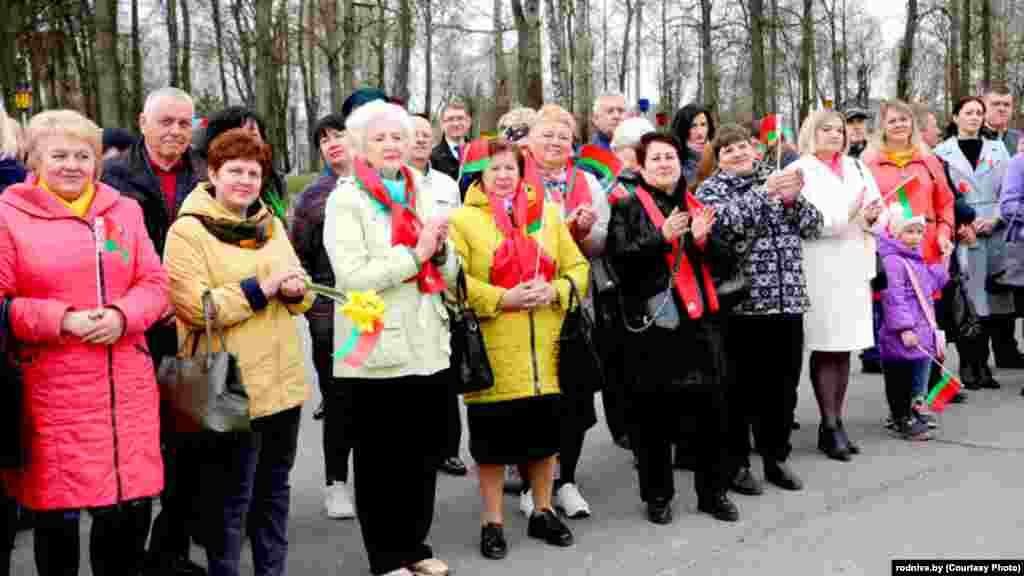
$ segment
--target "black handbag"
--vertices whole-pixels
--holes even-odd
[[[3,369],[3,376],[0,380],[0,450],[0,469],[14,470],[20,468],[25,462],[25,454],[22,439],[23,380],[16,354],[16,344],[10,324],[9,317],[11,299],[0,299],[0,363]]]
[[[484,340],[477,317],[467,300],[465,272],[460,268],[457,279],[455,303],[449,307],[451,313],[450,325],[452,350],[451,364],[455,377],[454,391],[458,394],[477,392],[491,388],[494,384],[494,375],[488,358]]]
[[[986,279],[986,291],[993,294],[1000,294],[1010,292],[1020,288],[1024,288],[1024,242],[1021,241],[1024,236],[1024,222],[1021,218],[1019,213],[1013,213],[1008,222],[1004,224],[1000,223],[993,232],[1005,225],[1005,235],[1003,245],[990,244],[988,257],[990,274]]]
[[[243,385],[236,357],[227,350],[222,327],[215,328],[221,350],[213,352],[214,325],[217,319],[211,293],[207,290],[202,297],[207,345],[207,353],[196,357],[199,333],[193,332],[192,357],[165,357],[161,363],[158,375],[162,395],[169,401],[175,430],[179,432],[212,431],[222,433],[251,431],[249,398]]]
[[[958,272],[953,274],[949,282],[943,290],[941,298],[937,304],[937,316],[939,326],[945,331],[950,342],[966,342],[978,338],[982,333],[983,329],[975,308],[968,295],[962,274]]]
[[[573,280],[566,275],[570,288],[568,311],[564,319],[559,339],[558,360],[558,376],[564,394],[581,394],[595,392],[604,389],[604,374],[601,358],[594,343],[594,320],[584,305],[583,300]]]

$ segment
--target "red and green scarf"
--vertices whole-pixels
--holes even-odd
[[[399,169],[405,181],[408,208],[392,199],[377,172],[362,159],[356,159],[354,163],[354,175],[357,182],[366,192],[390,211],[392,218],[391,224],[392,246],[402,245],[414,249],[424,225],[415,213],[417,196],[411,171],[404,165]],[[445,287],[445,282],[438,268],[429,260],[420,265],[419,273],[413,277],[422,293],[431,294],[441,292]]]
[[[506,199],[501,198],[492,192],[485,192],[496,225],[504,239],[493,256],[491,268],[491,284],[509,289],[520,283],[529,281],[538,276],[549,282],[555,275],[556,269],[554,260],[546,253],[541,244],[530,235],[542,231],[544,204],[543,193],[535,189],[532,200],[530,196],[531,187],[521,181],[511,199],[511,216],[505,206]]]

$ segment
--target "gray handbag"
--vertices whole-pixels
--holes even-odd
[[[251,431],[248,396],[243,385],[236,357],[227,351],[222,327],[216,326],[216,334],[220,343],[220,351],[213,352],[214,325],[216,321],[216,313],[211,294],[208,290],[202,295],[207,346],[207,353],[196,356],[200,332],[193,332],[192,357],[171,356],[164,358],[158,372],[158,380],[163,398],[170,403],[175,430],[179,432],[191,432],[210,431],[222,433]]]

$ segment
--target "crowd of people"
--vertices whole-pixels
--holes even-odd
[[[316,375],[322,401],[313,416],[323,424],[325,515],[358,520],[372,575],[443,576],[451,571],[429,546],[438,473],[469,474],[461,455],[461,402],[466,406],[469,446],[480,489],[479,553],[495,561],[506,556],[504,493],[513,491],[532,537],[561,548],[574,545],[571,523],[602,513],[587,501],[577,473],[589,430],[597,424],[597,391],[615,444],[631,452],[648,521],[661,526],[673,522],[674,468],[694,470],[698,510],[728,523],[742,516],[728,492],[762,495],[765,481],[788,492],[803,489],[801,475],[788,464],[804,355],[820,416],[817,447],[829,459],[848,462],[863,450],[843,424],[853,351],[860,351],[863,372],[883,374],[889,429],[905,440],[928,440],[938,424],[925,398],[943,376],[955,371],[968,391],[999,387],[989,366],[990,346],[998,367],[1024,368],[1016,339],[1017,287],[1005,264],[1022,258],[1017,220],[1024,201],[1024,139],[1009,126],[1013,103],[1007,90],[995,87],[956,103],[943,140],[935,112],[897,100],[882,102],[873,136],[867,109],[816,110],[803,120],[795,140],[778,126],[763,140],[762,122],[718,124],[709,108],[688,103],[663,132],[629,111],[624,96],[604,93],[592,105],[592,142],[581,143],[575,117],[557,104],[511,110],[499,119],[497,137],[472,142],[470,108],[455,99],[441,109],[439,144],[429,115],[412,114],[378,90],[360,89],[313,127],[325,170],[295,198],[289,199],[258,115],[243,107],[226,108],[195,132],[193,98],[177,88],[158,89],[147,96],[135,137],[125,130],[104,130],[76,111],[39,112],[24,127],[0,115],[0,343],[7,373],[20,379],[19,439],[5,443],[2,495],[6,518],[0,572],[6,575],[19,513],[31,515],[36,567],[41,576],[78,574],[81,513],[92,516],[89,561],[96,576],[239,574],[243,540],[250,539],[256,575],[282,575],[287,563],[291,472],[296,460],[301,413]],[[217,349],[233,354],[248,401],[251,432],[183,431],[156,382],[162,360]],[[315,285],[379,294],[384,310],[375,344],[359,363],[337,354],[339,337],[359,330]],[[459,304],[470,307],[478,320],[493,383],[464,395],[453,366],[452,317]],[[589,336],[603,367],[596,381],[566,376],[563,327],[583,311],[593,316]],[[947,338],[959,348],[959,367],[943,366]],[[206,550],[205,568],[190,559],[192,543]],[[755,449],[763,462],[763,476],[751,469]],[[977,318],[971,330],[962,329],[964,314]]]

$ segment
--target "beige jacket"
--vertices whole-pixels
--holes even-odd
[[[384,329],[376,345],[363,366],[354,369],[339,358],[334,359],[333,376],[337,378],[393,378],[415,375],[431,375],[449,367],[451,352],[448,313],[440,294],[421,294],[415,282],[406,282],[418,273],[418,264],[411,249],[391,244],[391,216],[351,178],[342,178],[328,199],[325,209],[324,244],[336,278],[336,288],[343,291],[362,291],[373,289],[382,297],[385,305]],[[444,189],[430,185],[430,181],[413,170],[417,196],[416,211],[422,221],[426,222],[436,215],[444,215],[459,198],[448,198]],[[454,286],[458,268],[458,258],[449,241],[447,248],[448,256],[440,271],[450,287]],[[340,313],[335,319],[335,338],[340,344],[353,331],[352,323]]]
[[[313,296],[309,294],[300,302],[287,305],[275,296],[262,308],[247,295],[244,286],[249,286],[284,266],[301,266],[289,240],[286,227],[279,219],[275,219],[271,240],[258,249],[246,249],[222,242],[209,233],[201,222],[188,214],[199,214],[221,219],[241,221],[239,217],[223,207],[207,190],[207,184],[200,184],[183,202],[178,218],[169,230],[165,248],[164,262],[170,278],[171,297],[177,316],[179,346],[187,354],[191,352],[194,338],[199,338],[198,352],[207,350],[201,297],[206,290],[211,290],[216,308],[218,324],[223,325],[228,350],[237,356],[244,385],[250,398],[250,413],[253,418],[271,415],[302,404],[310,395],[310,388],[305,376],[302,346],[293,315],[300,315],[312,306]],[[267,211],[264,206],[254,218]]]

